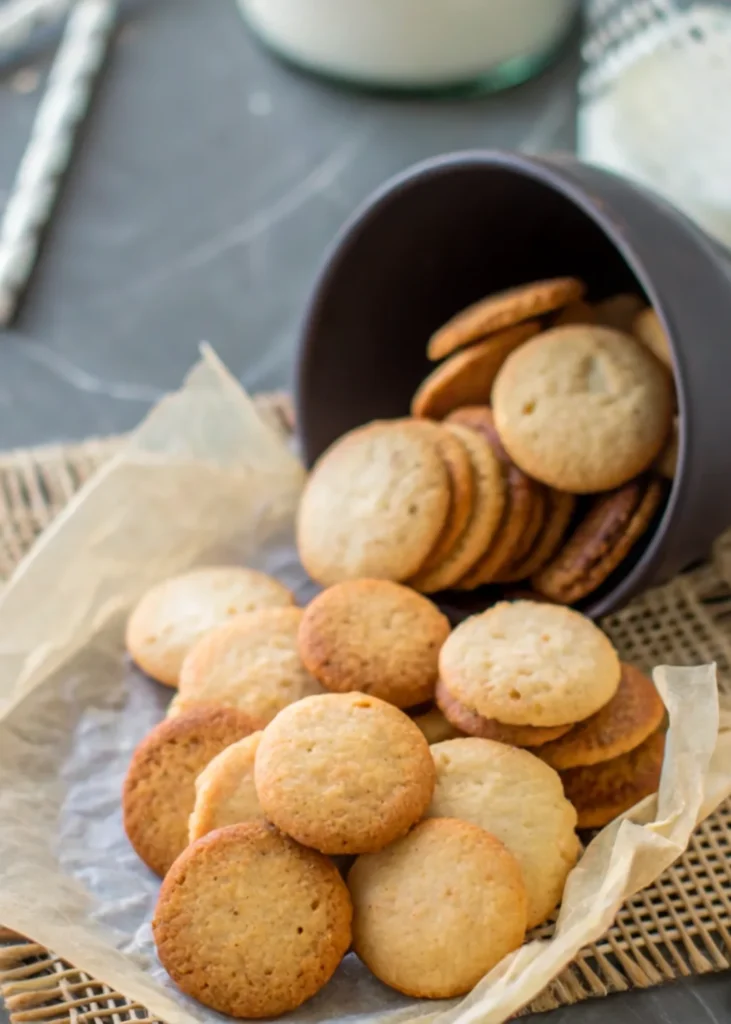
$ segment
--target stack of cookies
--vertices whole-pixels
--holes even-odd
[[[215,1010],[240,1017],[270,1017],[295,1009],[324,986],[350,948],[383,983],[416,998],[447,998],[465,993],[554,913],[581,848],[575,828],[600,826],[656,788],[663,751],[663,707],[649,679],[620,661],[607,637],[579,612],[544,602],[502,602],[451,631],[449,621],[431,601],[411,587],[383,578],[346,579],[325,589],[303,610],[281,583],[250,568],[204,568],[161,583],[143,595],[128,622],[127,643],[132,657],[152,677],[177,690],[167,717],[140,742],[132,757],[122,797],[125,831],[140,858],[163,879],[152,927],[160,961],[181,990]],[[436,437],[467,435],[464,451],[479,450],[481,432],[416,422],[399,437],[428,439],[423,465],[435,453]],[[412,481],[404,484],[418,510],[432,501]],[[363,539],[361,557],[377,561],[383,549]],[[368,478],[361,480],[362,501],[373,500]],[[400,534],[405,549],[419,528]],[[393,479],[409,477],[407,463]]]
[[[634,295],[619,295],[590,306],[583,298],[585,286],[575,278],[563,278],[529,284],[488,298],[459,313],[430,338],[428,356],[441,361],[414,395],[411,418],[368,424],[342,437],[317,462],[303,496],[298,519],[298,543],[302,562],[312,577],[323,585],[364,576],[404,582],[426,594],[448,589],[469,590],[488,584],[510,587],[520,583],[550,601],[570,605],[594,593],[625,560],[658,517],[677,456],[678,439],[675,396],[668,343],[656,314]]]
[[[578,828],[600,828],[657,789],[664,755],[664,706],[651,680],[633,666],[621,663],[608,638],[587,619],[571,609],[528,601],[501,602],[485,612],[467,619],[453,631],[441,650],[436,700],[447,720],[463,733],[529,749],[559,773],[567,797],[578,811]]]

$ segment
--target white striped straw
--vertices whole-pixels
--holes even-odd
[[[29,142],[19,168],[0,226],[0,326],[6,326],[12,319],[19,299],[34,267],[43,229],[50,217],[59,189],[61,177],[71,158],[77,128],[87,110],[98,70],[103,61],[116,17],[117,0],[77,0],[71,12],[37,112]]]

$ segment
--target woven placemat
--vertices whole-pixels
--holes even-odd
[[[731,965],[731,800],[725,802],[696,832],[686,853],[653,885],[626,903],[605,938],[581,951],[578,957],[524,1012],[543,1011],[609,993],[647,987],[675,978],[725,969]],[[638,599],[602,622],[623,658],[649,671],[656,663],[686,664],[717,661],[721,688],[731,694],[731,532],[718,542],[711,561]],[[121,1024],[152,1019],[144,1008],[40,946],[0,927],[0,990],[13,1024],[50,1021],[54,1024]],[[0,455],[0,577],[6,577],[36,538],[84,482],[119,447],[119,438],[75,445],[26,450]],[[263,414],[284,434],[292,433],[291,406],[286,396],[276,395],[256,399]]]

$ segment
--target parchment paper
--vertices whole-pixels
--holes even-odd
[[[123,627],[129,607],[151,582],[196,564],[236,561],[268,570],[290,585],[304,601],[310,592],[292,543],[293,514],[304,477],[301,466],[274,432],[259,419],[251,401],[208,350],[180,392],[161,401],[121,452],[80,492],[25,561],[0,598],[0,923],[36,940],[172,1024],[215,1019],[219,1016],[178,993],[156,960],[149,924],[159,882],[135,857],[122,831],[120,800],[121,783],[134,746],[163,713],[172,692],[137,674],[123,653]],[[328,987],[291,1017],[306,1023],[348,1018],[357,1024],[398,1023],[416,1018],[441,1024],[499,1024],[535,996],[585,944],[603,935],[624,898],[652,881],[683,852],[695,822],[731,792],[731,715],[719,712],[714,666],[658,669],[654,676],[669,712],[670,730],[660,793],[595,838],[570,876],[553,940],[532,941],[502,963],[461,1003],[418,1003],[392,992],[373,979],[352,954],[348,956]]]

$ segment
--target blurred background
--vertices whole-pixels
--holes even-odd
[[[318,265],[338,228],[365,197],[390,176],[422,158],[451,150],[487,147],[535,152],[573,150],[658,186],[723,240],[731,240],[731,4],[650,0],[393,0],[163,0],[79,0],[91,9],[92,52],[82,30],[68,43],[70,0],[4,0],[0,4],[0,205],[7,211],[0,237],[0,301],[3,271],[11,278],[5,329],[0,332],[0,448],[116,433],[132,427],[159,396],[178,385],[206,339],[250,391],[289,387],[299,322]],[[48,98],[50,72],[66,38],[66,96]],[[81,122],[74,134],[63,119]]]

